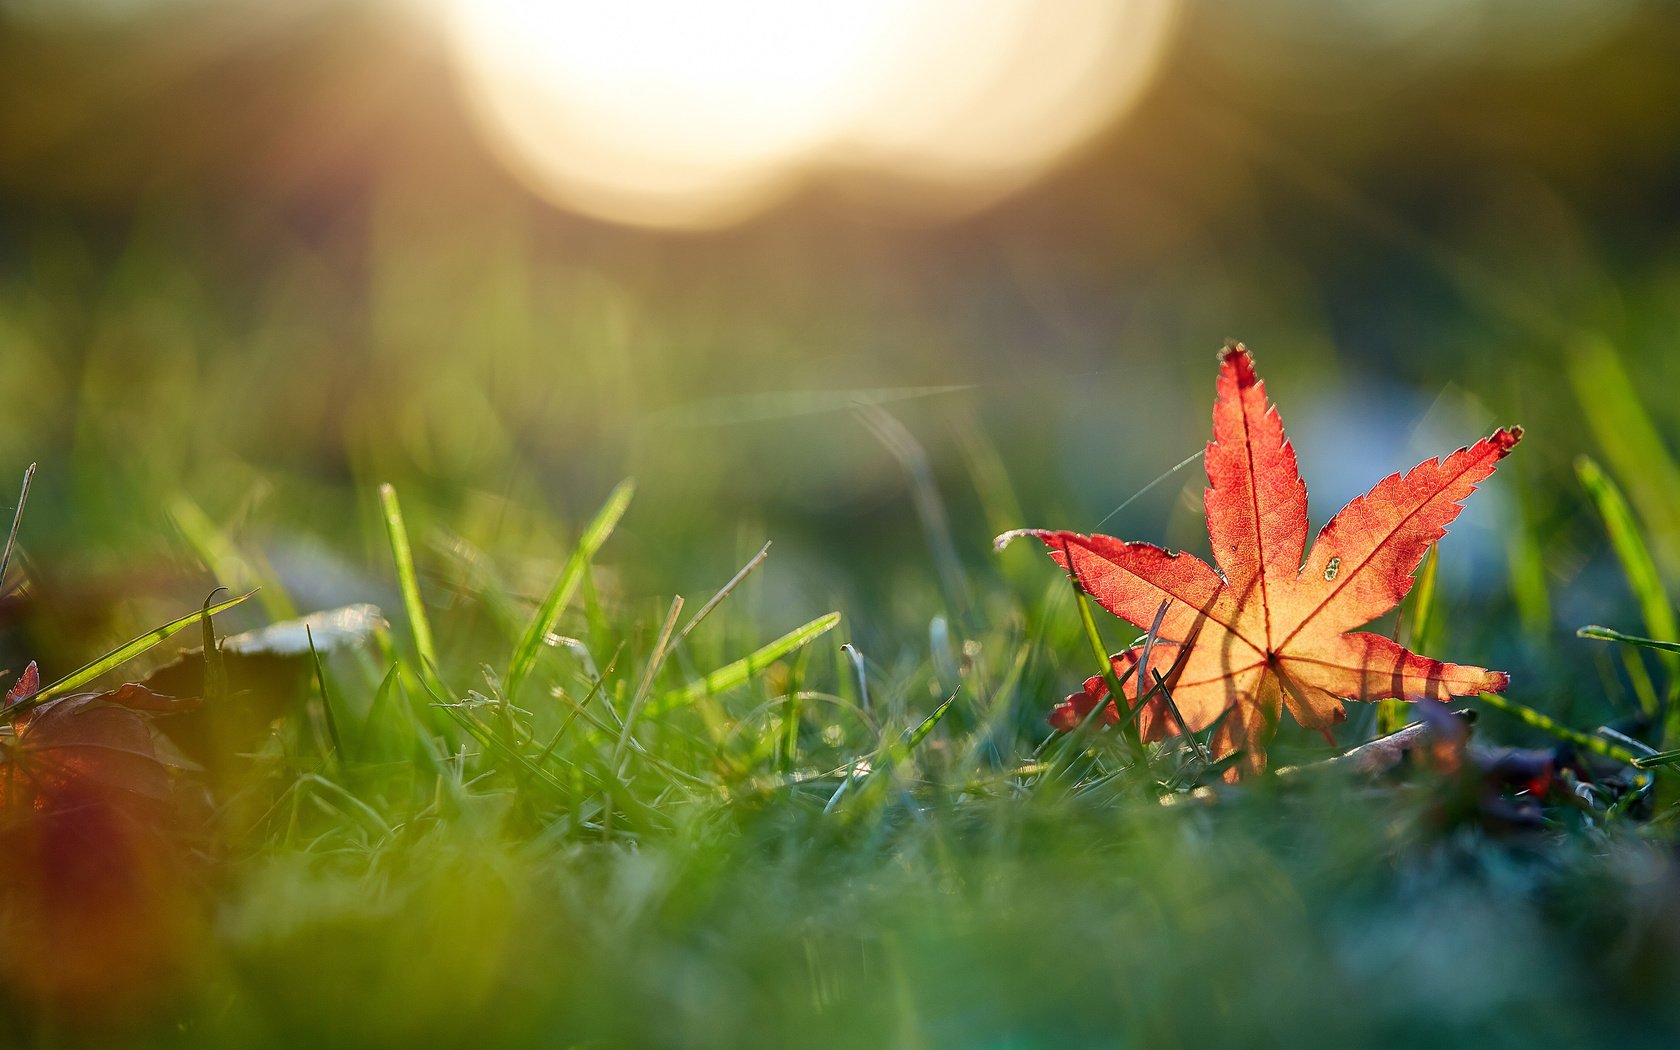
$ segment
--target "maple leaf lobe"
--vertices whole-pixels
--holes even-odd
[[[38,668],[36,662],[32,660],[4,696],[3,706],[8,707],[31,697],[41,688]]]
[[[1286,438],[1279,413],[1267,401],[1265,388],[1255,369],[1252,354],[1239,342],[1222,351],[1212,421],[1212,438],[1203,457],[1208,480],[1204,501],[1211,547],[1226,583],[1240,592],[1252,592],[1258,603],[1258,616],[1243,637],[1250,644],[1270,638],[1278,581],[1301,568],[1308,531],[1307,494],[1293,446]]]

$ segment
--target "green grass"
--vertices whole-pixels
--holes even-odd
[[[995,588],[979,597],[989,624],[963,642],[961,663],[942,669],[931,650],[884,665],[819,644],[846,631],[835,613],[741,653],[757,631],[736,578],[703,622],[679,633],[680,599],[657,604],[599,593],[580,610],[562,599],[595,559],[621,556],[596,518],[532,623],[576,631],[575,647],[540,646],[516,703],[493,673],[532,633],[485,630],[484,594],[441,607],[422,581],[437,581],[386,489],[379,496],[413,644],[310,656],[310,686],[360,729],[354,747],[283,722],[280,753],[256,760],[242,790],[263,793],[264,806],[223,809],[218,819],[229,850],[214,891],[215,933],[192,984],[127,1035],[200,1045],[383,1044],[785,1046],[1209,1045],[1236,1042],[1505,1045],[1636,1039],[1678,1021],[1668,989],[1680,974],[1680,946],[1646,916],[1674,907],[1657,859],[1668,823],[1601,805],[1553,806],[1544,830],[1506,837],[1483,829],[1475,802],[1446,779],[1377,788],[1342,776],[1258,783],[1206,805],[1184,794],[1205,763],[1183,742],[1144,749],[1118,731],[1080,732],[1040,747],[1047,691],[1023,684],[1023,668],[1052,668],[1043,681],[1076,683],[1093,666],[1096,623],[1078,604]],[[1498,703],[1607,757],[1631,762],[1625,750],[1502,700]],[[1046,559],[1044,582],[1066,586]]]
[[[1212,353],[1151,361],[1149,406],[1121,370],[955,384],[963,326],[930,310],[895,372],[820,364],[856,342],[868,289],[828,288],[806,314],[772,296],[729,318],[650,279],[549,266],[521,253],[513,219],[489,217],[492,235],[458,244],[398,230],[373,246],[360,299],[308,248],[278,249],[273,273],[221,282],[190,246],[137,240],[108,274],[69,248],[37,248],[43,293],[0,285],[0,332],[32,391],[0,429],[0,454],[41,461],[12,572],[27,585],[4,641],[8,664],[38,656],[49,678],[107,651],[71,682],[138,677],[170,657],[120,646],[223,585],[262,584],[257,599],[217,614],[224,636],[282,614],[373,600],[393,622],[360,645],[298,655],[273,712],[214,774],[213,830],[188,884],[205,929],[173,994],[102,1019],[52,1014],[13,990],[5,1021],[12,1042],[159,1045],[925,1046],[930,1047],[1649,1044],[1680,1023],[1680,878],[1670,859],[1676,832],[1671,650],[1609,629],[1573,637],[1588,619],[1662,636],[1674,580],[1671,494],[1637,465],[1664,450],[1673,410],[1619,381],[1581,429],[1578,402],[1630,368],[1605,347],[1559,379],[1555,360],[1444,354],[1382,378],[1426,391],[1460,382],[1507,411],[1503,391],[1524,390],[1523,499],[1504,499],[1492,545],[1454,526],[1400,625],[1435,655],[1512,671],[1511,693],[1481,704],[1480,742],[1591,751],[1600,782],[1552,795],[1541,827],[1517,832],[1490,819],[1473,785],[1424,773],[1373,783],[1340,774],[1268,778],[1208,801],[1194,790],[1218,777],[1192,740],[1144,746],[1121,727],[1051,736],[1044,715],[1136,633],[1083,601],[1039,549],[991,550],[991,536],[1022,526],[1092,526],[1175,545],[1202,543],[1197,470],[1171,471],[1204,441]],[[1255,320],[1276,342],[1255,346],[1291,420],[1343,392],[1337,369],[1277,350],[1329,342],[1301,304]],[[1332,753],[1316,736],[1284,728],[1273,765],[1303,765]],[[230,706],[267,681],[228,654]],[[1377,734],[1377,711],[1357,710],[1339,737],[1344,748]],[[1655,317],[1672,290],[1652,277],[1629,308]],[[1168,324],[1139,345],[1183,345]],[[1580,453],[1603,454],[1604,470],[1573,471]],[[1639,412],[1631,445],[1611,424]],[[327,335],[358,332],[348,357]]]
[[[232,609],[253,595],[248,593],[213,604],[207,601],[202,610],[185,615],[144,633],[83,666],[44,686],[8,709],[15,716],[56,697],[68,694],[115,671],[184,629],[197,625],[203,625],[215,615]]]

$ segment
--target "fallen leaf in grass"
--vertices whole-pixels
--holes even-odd
[[[194,848],[209,807],[189,775],[194,767],[154,725],[155,717],[197,704],[130,684],[105,693],[81,693],[51,698],[19,717],[9,728],[0,765],[0,986],[77,1026],[118,1020],[162,1003],[202,944],[207,918],[193,891],[200,856]]]
[[[197,766],[178,751],[174,744],[154,725],[150,715],[190,709],[199,702],[162,695],[130,683],[108,693],[83,693],[53,698],[22,716],[13,726],[14,736],[0,776],[0,799],[7,805],[24,804],[33,811],[52,807],[54,793],[67,784],[135,795],[165,803],[173,800],[172,770],[194,770]]]
[[[322,653],[353,647],[364,643],[379,630],[386,629],[390,626],[377,605],[360,603],[329,610],[317,611],[295,619],[285,620],[223,639],[221,647],[225,654],[253,655],[263,653],[285,656],[308,656],[312,647]]]
[[[1445,775],[1457,775],[1464,767],[1475,716],[1474,711],[1453,712],[1448,705],[1433,699],[1417,700],[1417,708],[1421,717],[1421,724],[1428,728],[1427,745],[1424,753],[1431,767]]]
[[[1410,765],[1426,766],[1441,774],[1452,776],[1461,772],[1475,718],[1474,710],[1453,711],[1446,705],[1431,701],[1419,702],[1423,719],[1335,756],[1299,766],[1277,770],[1279,776],[1330,770],[1345,771],[1372,777],[1393,773]]]
[[[1462,502],[1521,438],[1521,428],[1501,429],[1474,445],[1386,478],[1338,512],[1308,549],[1307,493],[1276,409],[1269,406],[1249,352],[1238,343],[1223,352],[1206,465],[1209,481],[1204,500],[1216,569],[1194,556],[1101,535],[1034,529],[1000,535],[999,546],[1018,535],[1036,536],[1082,589],[1113,614],[1145,629],[1164,600],[1170,602],[1146,668],[1137,668],[1125,684],[1126,699],[1136,705],[1139,685],[1176,667],[1166,683],[1191,732],[1203,730],[1229,711],[1212,739],[1216,759],[1241,749],[1245,770],[1260,772],[1282,708],[1303,725],[1326,733],[1346,717],[1342,701],[1399,698],[1410,700],[1502,691],[1509,681],[1504,673],[1442,662],[1413,653],[1384,636],[1355,630],[1393,608],[1408,593],[1417,564],[1462,510]],[[1052,724],[1065,729],[1102,703],[1106,722],[1119,720],[1102,678],[1095,678],[1051,715]],[[1139,712],[1140,732],[1150,740],[1181,732],[1157,694]],[[1143,658],[1140,647],[1114,657],[1122,674]]]
[[[1535,799],[1543,799],[1551,789],[1558,771],[1557,757],[1552,750],[1525,748],[1500,748],[1481,751],[1476,754],[1477,764],[1487,782],[1494,787],[1522,792]]]
[[[1476,711],[1454,710],[1446,704],[1426,699],[1418,701],[1419,721],[1331,758],[1277,770],[1280,780],[1340,773],[1388,781],[1404,778],[1427,787],[1426,806],[1420,811],[1437,831],[1468,824],[1493,833],[1528,832],[1544,825],[1543,803],[1552,789],[1559,762],[1551,750],[1482,747],[1471,742]]]

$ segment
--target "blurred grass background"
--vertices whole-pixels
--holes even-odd
[[[9,4],[0,43],[0,345],[13,398],[0,432],[6,462],[43,461],[26,548],[59,614],[102,618],[114,604],[168,588],[184,567],[166,510],[177,493],[259,548],[310,605],[362,596],[345,573],[369,570],[372,486],[396,478],[420,513],[474,521],[480,546],[539,553],[555,540],[548,515],[579,517],[620,476],[638,477],[642,496],[622,565],[632,592],[695,591],[774,537],[768,599],[789,615],[835,601],[861,611],[856,627],[878,652],[928,614],[916,605],[933,572],[900,468],[851,407],[882,400],[926,449],[965,566],[987,577],[998,571],[986,541],[1002,525],[1089,527],[1204,442],[1212,353],[1229,336],[1254,348],[1300,446],[1318,521],[1383,474],[1471,440],[1499,421],[1529,426],[1524,452],[1447,544],[1445,586],[1494,636],[1465,647],[1493,666],[1546,664],[1528,686],[1572,697],[1595,650],[1553,637],[1583,621],[1626,618],[1630,605],[1569,467],[1578,452],[1598,454],[1632,491],[1670,574],[1680,565],[1673,497],[1642,478],[1673,477],[1676,281],[1676,21],[1663,4],[1472,4],[1463,9],[1304,2],[1187,5],[1151,88],[1134,111],[1027,190],[962,221],[934,223],[823,178],[755,220],[712,233],[671,233],[592,222],[537,201],[488,157],[451,83],[443,48],[411,10],[383,5]],[[1181,471],[1104,527],[1199,549],[1198,468]],[[1009,488],[986,517],[972,474],[981,462]],[[1652,447],[1618,448],[1618,430],[1648,417]],[[29,651],[56,655],[52,632],[38,632]]]
[[[966,216],[935,216],[872,191],[868,175],[821,173],[763,212],[718,230],[679,232],[619,225],[558,209],[506,172],[487,148],[419,4],[53,3],[0,2],[0,376],[0,470],[42,463],[22,531],[24,591],[5,602],[0,666],[38,658],[50,677],[199,602],[214,583],[270,585],[223,626],[364,600],[401,610],[374,493],[387,480],[401,491],[446,666],[473,669],[498,631],[525,622],[584,523],[620,478],[635,477],[638,496],[565,630],[641,659],[676,593],[696,607],[769,539],[771,557],[695,642],[721,663],[831,609],[906,718],[938,703],[939,630],[973,641],[1026,620],[1034,640],[1006,714],[1029,748],[1046,709],[1086,675],[1070,604],[1037,552],[992,553],[991,536],[1022,524],[1088,529],[1206,442],[1216,350],[1230,336],[1253,348],[1301,455],[1317,525],[1381,476],[1515,422],[1529,435],[1442,547],[1443,658],[1511,670],[1513,697],[1585,729],[1634,712],[1637,672],[1577,625],[1648,626],[1573,463],[1589,453],[1626,492],[1669,594],[1680,576],[1680,354],[1680,16],[1660,1],[1371,5],[1350,0],[1186,1],[1151,84],[1133,109],[1019,192]],[[725,850],[574,857],[533,876],[526,847],[453,845],[422,875],[349,876],[285,853],[225,922],[287,957],[253,961],[258,973],[296,973],[342,954],[370,928],[424,955],[433,935],[398,921],[401,909],[460,914],[489,959],[530,935],[550,960],[571,948],[623,953],[511,979],[535,990],[505,1035],[547,1024],[541,984],[597,981],[620,1008],[641,972],[670,1020],[591,1021],[583,998],[561,997],[562,1030],[648,1043],[751,1044],[762,1010],[786,1010],[764,1032],[797,1032],[806,1007],[744,998],[796,951],[822,1011],[855,1016],[859,1045],[921,1029],[933,1045],[1031,1045],[1037,1028],[1097,1039],[1115,981],[1142,1043],[1197,1042],[1197,971],[1223,940],[1177,955],[1187,924],[1225,932],[1247,912],[1229,897],[1202,918],[1174,913],[1207,897],[1126,891],[1182,878],[1197,832],[1119,863],[1127,878],[1104,885],[1094,856],[1021,831],[1004,855],[955,832],[931,834],[879,879],[846,841],[784,856],[783,813]],[[927,974],[941,952],[1018,954],[1085,915],[1127,915],[1141,969],[1055,976],[1055,933],[1029,986],[936,988],[934,1017],[878,1000],[882,965]],[[1354,893],[1349,926],[1286,918],[1253,936],[1286,958],[1304,935],[1314,959],[1354,957],[1337,982],[1427,971],[1396,930],[1487,913],[1505,873],[1464,886],[1399,864],[1399,875],[1442,893],[1372,917],[1391,956],[1369,954]],[[1451,934],[1494,991],[1464,1016],[1560,1015],[1509,960],[1558,949],[1555,929]],[[1206,553],[1195,462],[1106,520],[1102,530]],[[385,993],[395,1014],[362,1013],[370,1039],[444,1024],[413,1003],[484,995],[503,970],[466,960]],[[1274,973],[1277,996],[1310,993],[1325,1011],[1254,1018],[1257,1043],[1341,1023],[1396,1043],[1437,1030],[1432,1021],[1341,1016],[1335,985]],[[1274,886],[1292,908],[1340,878],[1333,858],[1386,850],[1353,815],[1284,865]],[[835,914],[801,914],[816,938],[783,941],[776,907],[812,907],[804,864],[834,864]],[[321,987],[317,980],[273,1015],[318,1033]],[[884,934],[854,960],[822,938],[861,919]],[[952,914],[919,910],[943,879],[977,897]],[[824,648],[809,672],[848,697],[846,660]],[[1036,900],[1034,887],[1090,878],[1091,898]],[[1011,996],[1032,1007],[993,1022],[974,1002]],[[289,893],[310,898],[304,933],[283,928]],[[388,913],[365,914],[366,877],[389,889]],[[1277,859],[1257,847],[1209,882]],[[572,872],[551,926],[528,926]],[[684,962],[724,944],[733,969]],[[613,921],[595,930],[592,903],[617,895]],[[943,501],[946,525],[924,528],[928,495]],[[204,536],[234,551],[207,569]],[[1617,853],[1633,897],[1646,877]],[[1398,1001],[1452,999],[1432,984]],[[1572,878],[1573,853],[1546,870]]]

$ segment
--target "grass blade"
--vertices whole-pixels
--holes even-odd
[[[214,706],[225,701],[228,694],[228,679],[222,651],[216,640],[213,618],[207,613],[217,593],[228,593],[226,587],[217,587],[206,598],[201,608],[204,673],[204,700]]]
[[[679,594],[673,600],[649,660],[641,682],[627,712],[619,739],[613,753],[613,762],[615,766],[621,762],[624,752],[629,745],[632,729],[655,679],[669,652],[675,626],[683,606],[683,600]]]
[[[721,602],[727,598],[754,569],[766,559],[772,543],[767,541],[759,551],[709,600],[696,613],[692,619],[682,628],[677,637],[677,643],[682,642]]]
[[[107,672],[140,655],[180,631],[204,619],[237,606],[252,596],[255,592],[247,593],[191,613],[137,637],[98,658],[74,672],[43,688],[29,698],[15,704],[6,710],[5,716],[8,720],[46,701],[69,692],[96,679]]]
[[[25,469],[9,533],[3,550],[0,554],[0,590],[3,590],[5,576],[17,538],[33,477],[37,469],[37,464],[32,463]]]
[[[374,732],[378,729],[380,719],[392,702],[391,698],[398,686],[400,668],[393,663],[376,688],[357,737],[359,755],[366,756],[372,753],[371,744]]]
[[[1605,524],[1606,530],[1651,634],[1660,637],[1680,637],[1673,606],[1664,590],[1654,560],[1621,490],[1592,459],[1583,456],[1576,459],[1577,475],[1593,500]]]
[[[1173,698],[1168,684],[1159,672],[1152,671],[1154,686],[1152,690],[1160,695],[1183,734],[1190,742],[1194,750],[1204,766],[1212,764],[1212,757],[1206,746],[1188,724]]]
[[[1415,652],[1431,652],[1432,633],[1439,620],[1436,597],[1439,557],[1437,544],[1431,544],[1420,568],[1416,574],[1409,607],[1405,610],[1410,616],[1412,626],[1407,646]],[[1410,705],[1404,700],[1390,698],[1377,701],[1377,730],[1380,735],[1386,736],[1401,729],[1410,719]],[[1399,641],[1398,635],[1400,626],[1397,621],[1395,641]]]
[[[873,708],[868,681],[867,665],[861,650],[851,643],[845,643],[839,646],[841,653],[851,666],[861,709],[865,712],[871,712]]]
[[[1437,604],[1437,585],[1439,558],[1438,544],[1431,544],[1423,564],[1417,575],[1417,581],[1413,591],[1412,614],[1412,626],[1409,648],[1419,652],[1431,651],[1434,629],[1439,620]]]
[[[1074,580],[1077,607],[1080,614],[1085,636],[1109,689],[1109,697],[1117,701],[1117,706],[1123,703],[1124,694],[1121,680],[1113,669],[1112,659],[1107,652],[1093,616],[1084,589]]]
[[[1657,638],[1680,638],[1674,610],[1663,588],[1660,575],[1635,519],[1621,491],[1592,459],[1582,455],[1575,460],[1577,475],[1595,504],[1604,522],[1608,536],[1639,606],[1649,634]],[[1672,706],[1680,685],[1680,653],[1665,652],[1660,659],[1668,677],[1668,699]],[[1680,724],[1670,726],[1672,737]],[[1647,710],[1646,714],[1655,717],[1657,710]]]
[[[1576,633],[1578,637],[1608,640],[1669,653],[1680,654],[1680,643],[1666,641],[1631,635],[1605,627],[1596,625],[1587,625],[1578,629]]]
[[[394,486],[387,483],[381,485],[379,491],[384,521],[407,617],[420,663],[420,673],[431,691],[441,693],[449,692],[437,677],[438,660],[428,618],[420,594],[410,541]]]
[[[560,616],[574,595],[588,566],[626,511],[634,492],[634,483],[627,479],[613,490],[600,510],[584,531],[564,567],[516,646],[504,683],[504,693],[510,699],[516,697],[520,686],[532,669],[545,639],[553,630]]]
[[[929,715],[909,733],[902,746],[902,753],[907,756],[925,739],[949,711],[960,694],[955,692],[945,700]]]
[[[1649,769],[1672,765],[1680,763],[1680,749],[1674,749],[1655,753],[1641,757],[1635,760],[1635,765],[1642,769]]]
[[[1165,599],[1159,606],[1148,631],[1138,647],[1139,653],[1136,671],[1139,696],[1139,713],[1151,690],[1147,674],[1155,645],[1166,614],[1171,604],[1171,599]],[[1124,706],[1124,693],[1115,693],[1111,694],[1117,701],[1119,706]]]
[[[1632,765],[1639,765],[1640,758],[1626,749],[1610,743],[1598,737],[1576,731],[1527,706],[1492,693],[1485,692],[1478,695],[1477,699],[1496,709],[1511,715],[1531,726],[1583,749],[1605,757]]]
[[[1117,710],[1124,710],[1126,703],[1123,687],[1124,679],[1117,675],[1096,624],[1085,589],[1071,572],[1068,577],[1075,593],[1075,602],[1081,617],[1084,632]],[[1141,747],[1132,745],[1136,735],[1125,731],[1131,724],[1131,717],[1115,728],[1135,753],[1141,751]],[[1147,683],[1140,680],[1138,690],[1140,697],[1139,704],[1130,712],[1133,718],[1140,714],[1148,692]],[[1063,554],[1069,565],[1074,564],[1064,543]],[[1093,714],[1099,714],[1107,705],[1099,703],[1093,710]],[[1096,724],[1088,717],[1082,728]],[[1164,606],[1155,619],[1158,624],[1164,612]],[[1181,652],[1188,654],[1191,648],[1187,643]],[[1146,636],[1146,640],[1152,644],[1152,638]]]
[[[1635,380],[1612,345],[1595,337],[1573,345],[1566,357],[1570,379],[1575,387],[1582,414],[1618,476],[1629,486],[1634,502],[1664,548],[1666,565],[1672,570],[1680,559],[1680,547],[1673,537],[1680,537],[1680,468],[1639,393]]]
[[[745,683],[756,673],[834,628],[841,620],[840,612],[832,612],[816,619],[770,642],[744,657],[722,667],[678,690],[664,695],[656,705],[657,712],[662,713],[692,704],[704,697],[717,694]]]
[[[325,725],[336,760],[342,765],[345,760],[345,754],[337,727],[332,701],[325,674],[323,662],[313,640],[312,632],[306,623],[305,631],[317,684],[320,694]]]

